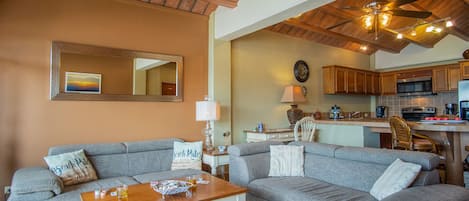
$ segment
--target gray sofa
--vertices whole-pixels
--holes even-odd
[[[203,173],[201,170],[188,169],[171,171],[171,166],[173,154],[173,145],[174,141],[183,141],[174,138],[161,140],[136,142],[129,142],[106,144],[86,144],[51,147],[48,154],[53,155],[84,149],[88,159],[91,161],[97,173],[99,179],[95,181],[69,186],[64,186],[59,178],[45,167],[26,168],[17,170],[14,175],[12,183],[11,194],[8,201],[40,201],[44,200],[51,201],[80,201],[80,193],[90,191],[97,189],[107,189],[125,184],[129,185],[149,182],[153,180],[161,180],[188,176]]]
[[[304,167],[305,177],[268,177],[270,165],[270,145],[282,144],[278,142],[259,142],[230,146],[228,150],[230,157],[230,182],[243,186],[248,188],[247,200],[252,201],[309,201],[324,200],[331,201],[354,200],[376,200],[369,192],[374,183],[391,163],[398,158],[404,161],[420,164],[422,167],[422,171],[412,185],[408,188],[385,198],[386,201],[420,200],[436,200],[440,201],[447,200],[469,200],[469,190],[454,185],[439,184],[439,174],[436,168],[439,163],[439,156],[429,153],[381,149],[352,147],[305,142],[292,142],[291,145],[305,145],[305,160]]]

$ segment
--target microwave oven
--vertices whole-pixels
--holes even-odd
[[[430,95],[434,95],[433,91],[432,90],[432,77],[430,76],[425,76],[421,77],[416,77],[404,79],[398,79],[397,82],[397,94],[400,96],[413,96]]]

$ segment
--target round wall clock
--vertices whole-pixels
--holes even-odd
[[[300,60],[296,62],[294,66],[294,73],[296,80],[298,80],[300,82],[305,82],[309,77],[309,70],[308,66],[305,61],[301,60]]]

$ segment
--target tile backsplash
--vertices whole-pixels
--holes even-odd
[[[445,103],[457,103],[458,101],[457,92],[449,92],[445,93],[439,93],[433,96],[413,96],[401,97],[396,95],[392,96],[379,96],[377,99],[377,106],[388,106],[388,116],[401,116],[401,109],[407,107],[419,106],[422,107],[437,107],[437,114],[440,115],[444,114],[445,108]]]

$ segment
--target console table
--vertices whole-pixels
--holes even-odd
[[[281,129],[267,129],[262,131],[252,130],[244,130],[245,133],[246,131],[246,141],[249,143],[253,142],[268,141],[278,141],[285,142],[294,141],[294,133],[293,129],[289,128],[283,128]]]

